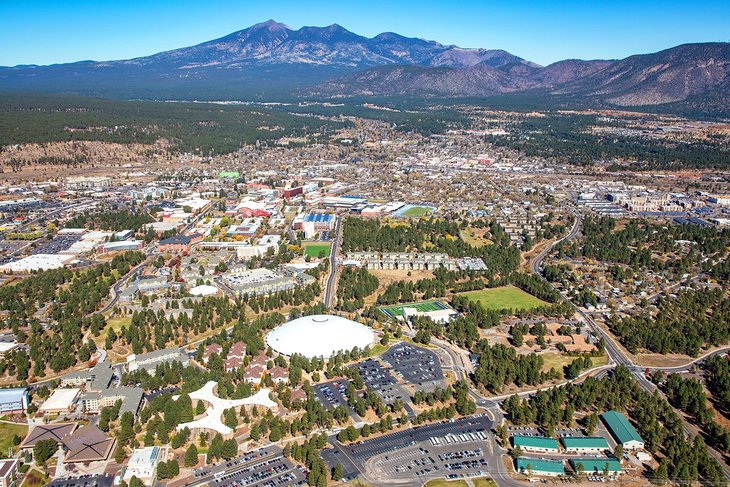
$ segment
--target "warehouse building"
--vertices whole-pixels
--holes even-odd
[[[602,437],[563,437],[562,442],[566,453],[577,454],[588,454],[601,453],[609,449],[608,441]]]
[[[623,446],[624,450],[639,450],[644,448],[644,440],[630,423],[624,415],[616,411],[609,411],[602,414],[603,421],[616,441]]]
[[[7,273],[15,273],[28,274],[34,271],[57,269],[62,267],[75,258],[71,255],[57,254],[34,254],[0,266],[0,271]]]
[[[546,437],[532,436],[514,435],[512,438],[513,448],[520,447],[523,451],[543,453],[558,453],[558,443],[556,439]]]
[[[565,474],[565,469],[562,461],[556,460],[547,460],[523,457],[520,457],[515,460],[515,470],[519,473],[530,476],[544,476],[557,477]]]

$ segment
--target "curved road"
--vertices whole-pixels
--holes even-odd
[[[649,393],[653,393],[658,390],[657,386],[646,377],[644,373],[645,368],[635,364],[623,350],[613,337],[594,321],[589,315],[576,305],[562,292],[545,279],[541,272],[542,259],[559,243],[567,239],[573,239],[578,235],[580,228],[580,215],[573,211],[576,216],[576,220],[573,227],[568,235],[552,244],[537,256],[532,263],[532,271],[556,289],[566,301],[570,303],[595,334],[603,338],[610,365],[623,365],[627,367],[641,387]],[[688,368],[710,356],[723,353],[730,348],[730,347],[714,351],[684,366],[665,368],[661,367],[649,368],[654,369],[679,372]],[[724,472],[726,478],[730,479],[730,469],[725,462],[724,455],[708,445],[708,452],[718,461]],[[683,419],[683,430],[688,436],[702,434],[697,427],[686,420],[681,412],[677,411],[678,415]],[[599,375],[603,375],[608,372],[608,368],[601,371]]]

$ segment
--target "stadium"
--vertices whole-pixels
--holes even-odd
[[[278,326],[267,335],[266,342],[272,349],[281,354],[288,356],[296,353],[308,358],[319,357],[328,358],[340,351],[349,351],[356,347],[363,349],[373,343],[375,336],[373,330],[359,323],[334,315],[314,315],[301,317]]]
[[[379,308],[381,312],[390,318],[401,320],[406,320],[413,316],[425,316],[430,318],[437,322],[447,322],[458,313],[444,303],[438,300],[436,301],[430,301],[387,306]]]

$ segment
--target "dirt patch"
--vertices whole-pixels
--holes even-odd
[[[126,144],[92,141],[55,142],[43,144],[24,144],[7,147],[0,155],[0,179],[7,181],[26,180],[59,180],[69,176],[81,175],[85,176],[118,175],[121,168],[126,168],[130,171],[147,170],[151,167],[174,163],[166,158],[169,145],[166,141],[161,140],[153,144]],[[65,162],[54,164],[47,162],[53,160]]]
[[[693,360],[693,359],[685,355],[677,354],[668,354],[664,355],[656,353],[640,353],[635,356],[637,365],[653,367],[672,367],[685,365]]]
[[[547,241],[543,241],[534,246],[530,251],[526,252],[521,255],[521,263],[518,269],[523,272],[530,272],[533,259],[549,246],[553,244],[556,240],[549,240]]]
[[[368,270],[368,272],[378,278],[379,282],[379,286],[376,292],[365,298],[365,305],[368,306],[374,305],[378,297],[385,289],[389,285],[395,282],[400,281],[414,282],[420,279],[429,279],[434,277],[433,271],[423,270]]]

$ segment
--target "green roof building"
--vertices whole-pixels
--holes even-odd
[[[237,171],[220,171],[218,177],[221,179],[236,179],[240,177],[240,173]]]
[[[520,447],[523,451],[538,452],[558,452],[558,443],[556,439],[546,437],[513,435],[512,438],[513,447]]]
[[[582,472],[590,475],[593,474],[603,474],[614,475],[622,472],[622,468],[618,460],[611,458],[578,458],[569,460],[571,466],[577,473],[580,469],[579,464],[582,468]]]
[[[622,444],[623,448],[627,450],[636,450],[644,448],[644,440],[630,423],[624,415],[616,411],[609,411],[602,414],[602,418],[612,435],[618,443]]]
[[[602,437],[563,437],[562,440],[566,453],[599,453],[609,449],[608,441]]]
[[[518,457],[515,461],[515,470],[519,473],[527,475],[548,476],[559,476],[565,474],[565,469],[562,461],[556,460],[546,460],[523,457]]]

